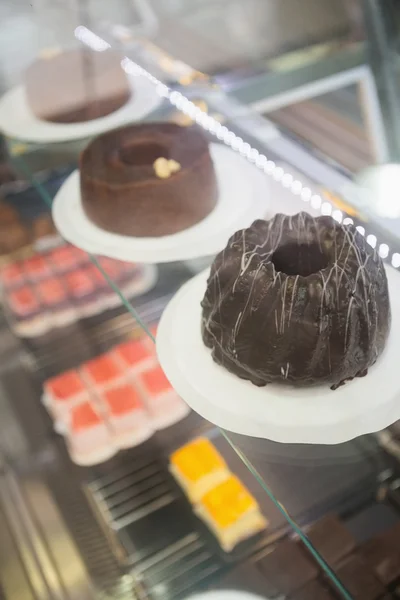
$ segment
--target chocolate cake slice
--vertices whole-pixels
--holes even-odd
[[[280,544],[271,552],[257,562],[256,565],[259,570],[275,589],[279,590],[282,594],[288,595],[301,588],[318,576],[318,570],[312,561],[296,542],[289,540]]]
[[[374,575],[366,563],[358,555],[352,555],[339,564],[335,571],[336,575],[351,595],[354,600],[379,600],[385,593],[385,589],[378,579]]]
[[[356,541],[337,516],[333,515],[328,515],[321,519],[309,528],[307,532],[307,536],[315,548],[327,563],[331,566],[335,564],[352,552],[356,545]]]
[[[207,139],[198,127],[182,127],[169,123],[146,123],[126,127],[103,134],[90,143],[81,156],[80,171],[82,206],[88,218],[101,229],[121,235],[140,237],[157,237],[173,234],[193,226],[207,216],[216,205],[218,194],[216,177]]]
[[[27,101],[34,115],[41,120],[58,123],[71,123],[84,122],[103,117],[122,107],[131,98],[131,92],[126,75],[121,66],[121,55],[110,50],[103,52],[96,52],[86,49],[78,49],[61,53],[46,58],[40,58],[32,63],[25,73],[25,89]]]

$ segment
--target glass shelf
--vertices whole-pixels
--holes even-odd
[[[98,253],[89,252],[85,267],[92,263],[112,291],[101,310],[62,322],[52,317],[52,325],[38,335],[22,335],[5,302],[1,332],[13,331],[13,357],[1,384],[28,441],[30,458],[25,447],[17,456],[8,437],[0,448],[11,468],[22,481],[31,465],[42,472],[73,537],[79,528],[73,516],[72,491],[68,496],[62,474],[76,493],[86,519],[95,518],[112,553],[110,578],[100,578],[82,540],[75,540],[100,596],[118,593],[121,599],[131,597],[133,588],[139,598],[182,598],[193,592],[227,587],[296,600],[297,587],[318,586],[331,590],[331,596],[357,600],[354,581],[361,571],[358,562],[369,540],[398,525],[400,505],[398,460],[400,452],[395,427],[336,445],[285,444],[222,430],[193,412],[182,421],[156,432],[151,441],[117,454],[99,466],[78,467],[70,461],[62,436],[56,435],[40,399],[43,382],[111,349],[126,339],[156,340],[155,328],[166,305],[183,284],[211,263],[213,256],[170,262],[158,261],[156,282],[143,293],[132,296],[130,287],[115,278],[115,267]],[[299,27],[291,8],[271,2],[272,17],[279,23],[287,15],[284,34],[263,44],[265,21],[256,19],[261,4],[252,1],[253,9],[235,1],[228,10],[225,2],[192,3],[171,2],[167,8],[145,2],[122,2],[110,13],[105,5],[96,13],[90,3],[78,3],[78,11],[35,3],[36,25],[28,28],[25,11],[14,8],[4,15],[7,23],[21,22],[17,37],[11,41],[0,25],[0,44],[4,49],[0,79],[4,95],[19,85],[32,56],[50,57],[59,48],[92,48],[90,52],[118,50],[123,57],[125,71],[133,77],[133,87],[146,83],[145,94],[156,94],[159,103],[137,122],[177,122],[186,126],[190,114],[212,142],[229,147],[266,177],[271,201],[267,211],[294,214],[304,209],[314,216],[331,215],[339,222],[353,222],[389,265],[400,268],[400,225],[396,196],[366,197],[356,184],[385,186],[389,177],[397,190],[397,171],[371,170],[357,180],[358,170],[397,159],[394,141],[386,137],[390,118],[365,57],[365,46],[372,41],[346,15],[347,2],[334,7],[307,0],[327,17],[317,36],[310,21]],[[175,449],[200,434],[208,438],[255,497],[269,523],[265,534],[239,545],[233,553],[223,552],[209,531],[194,518],[191,507],[167,470],[168,457]],[[0,191],[6,202],[17,210],[28,229],[20,248],[0,259],[3,264],[42,253],[64,243],[56,234],[42,236],[33,219],[50,213],[54,198],[79,163],[79,156],[92,136],[46,141],[22,126],[11,135],[13,115],[1,146]],[[309,565],[300,578],[288,561],[281,589],[268,568],[271,553],[285,548]],[[235,52],[222,43],[228,35],[236,35]],[[384,599],[384,584],[376,573],[377,597]],[[387,589],[394,593],[397,577],[387,573]],[[28,409],[20,399],[28,394],[33,397]],[[143,265],[138,265],[133,277],[143,277]],[[0,122],[4,122],[4,106],[0,99]],[[395,58],[387,72],[396,70]]]

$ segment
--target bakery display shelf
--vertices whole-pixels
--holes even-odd
[[[123,298],[113,291],[85,253],[80,253],[74,247],[62,245],[48,252],[37,252],[27,261],[16,261],[3,268],[0,273],[0,298],[11,329],[21,338],[40,338],[50,331],[89,319],[95,315],[106,314],[110,310],[123,304]],[[158,272],[156,265],[121,264],[117,261],[109,260],[105,263],[99,258],[101,268],[111,274],[123,295],[130,302],[136,298],[144,297],[156,285]]]
[[[43,374],[44,378],[49,378],[69,368],[74,368],[79,364],[109,350],[113,345],[128,338],[139,337],[143,333],[140,326],[126,310],[125,306],[119,306],[104,313],[83,319],[79,322],[57,329],[52,330],[43,335],[36,338],[20,338],[20,345],[25,350],[24,359],[30,370],[37,371]],[[134,304],[135,310],[145,324],[150,325],[158,321],[173,292],[192,276],[192,272],[182,263],[159,265],[159,276],[155,287],[146,294],[135,299]]]
[[[202,545],[210,555],[218,555],[224,564],[237,562],[259,549],[281,537],[289,529],[285,519],[263,492],[218,430],[196,416],[199,424],[193,432],[184,422],[175,426],[178,436],[174,435],[174,430],[165,430],[162,445],[152,447],[150,442],[139,447],[117,467],[111,463],[103,465],[100,476],[96,468],[92,469],[87,489],[104,520],[112,531],[127,563],[131,565],[135,573],[142,573],[151,554],[155,563],[159,551],[161,560],[163,555],[168,553],[168,546],[180,546],[187,537],[191,540],[202,540]],[[236,474],[255,497],[263,513],[270,520],[266,531],[238,544],[231,552],[223,551],[216,539],[202,522],[196,518],[190,504],[168,470],[168,455],[185,442],[201,433],[208,438],[223,456],[232,472]],[[157,542],[163,546],[157,551],[151,549],[151,543],[156,543],[158,528],[163,530]],[[169,523],[174,523],[177,527],[171,528]],[[157,434],[155,441],[160,439]],[[170,538],[170,543],[164,544]]]
[[[254,560],[264,556],[270,546],[291,532],[290,525],[274,503],[265,493],[218,430],[193,413],[182,422],[156,435],[152,440],[133,450],[126,451],[102,465],[81,469],[70,462],[62,438],[54,433],[51,422],[40,402],[42,374],[30,374],[19,366],[2,373],[2,384],[15,414],[29,441],[28,455],[14,466],[21,472],[39,469],[44,475],[93,577],[110,585],[110,580],[128,574],[145,589],[148,598],[183,598],[191,591],[212,586],[213,581],[218,582],[222,574],[235,573],[238,566],[245,562],[242,585],[247,586]],[[229,464],[257,498],[264,514],[270,521],[270,526],[262,536],[246,542],[234,559],[222,552],[213,536],[194,516],[187,501],[166,469],[168,454],[176,447],[200,433],[209,436],[223,454]],[[387,476],[391,462],[371,451],[368,440],[349,444],[347,454],[354,460],[311,468],[308,464],[271,464],[266,479],[277,497],[302,527],[333,511],[345,517],[355,515],[376,496],[382,497],[389,484],[378,482]],[[97,526],[93,522],[90,505],[94,509]],[[112,548],[114,559],[110,559],[108,547]],[[88,527],[94,528],[89,536]]]
[[[377,487],[377,482],[389,463],[378,447],[361,439],[346,445],[346,450],[341,454],[342,448],[335,449],[327,455],[319,448],[308,454],[308,448],[297,449],[277,448],[272,442],[263,446],[257,456],[257,445],[248,448],[246,439],[230,434],[230,440],[234,442],[245,463],[249,466],[250,472],[246,471],[246,478],[255,473],[254,466],[260,474],[265,489],[260,488],[264,502],[278,500],[301,525],[307,525],[329,510],[335,510],[345,516],[352,513],[365,502],[366,497],[372,497]],[[66,328],[63,332],[63,342],[67,351],[60,350],[61,343],[56,335],[52,339],[52,345],[45,339],[43,345],[43,360],[31,363],[38,377],[43,379],[96,354],[103,349],[108,349],[111,344],[107,328],[97,337],[97,324],[93,324],[93,331],[90,327],[89,341],[86,337],[86,331],[79,331],[75,328]],[[145,564],[146,570],[137,573],[148,586],[155,597],[163,597],[165,590],[162,582],[170,580],[179,594],[188,590],[188,583],[182,580],[182,568],[177,575],[165,576],[167,569],[176,562],[180,568],[181,548],[172,537],[167,547],[168,563],[162,562],[164,555],[156,552],[154,572],[151,560]],[[201,541],[197,548],[196,544],[204,533],[193,532],[191,525],[188,539],[183,535],[183,549],[187,540],[191,549],[194,542],[193,557],[186,564],[188,568],[201,567],[190,581],[204,582],[213,572],[218,573],[223,560],[220,555],[209,550],[206,541]],[[35,415],[38,422],[43,418],[43,435],[34,435],[34,445],[41,459],[47,456],[46,451],[65,457],[61,461],[66,472],[74,473],[79,479],[79,485],[85,486],[87,480],[82,471],[71,465],[66,455],[62,440],[53,434],[46,417]],[[104,499],[90,489],[87,493],[91,503],[96,507],[100,506],[101,510],[95,509],[100,513],[99,520],[108,537],[113,524],[108,514],[104,512]],[[131,539],[127,534],[123,543],[113,534],[111,541],[118,557],[124,549],[125,557],[135,550],[136,533]],[[139,327],[132,322],[130,315],[115,316],[113,321],[121,331],[132,333],[139,332]],[[139,307],[139,313],[145,322],[150,323],[161,306],[158,298],[151,306]],[[169,510],[178,500],[173,491],[164,493],[160,501],[167,503],[158,510]],[[151,488],[146,490],[146,505],[149,513],[145,518],[150,518],[156,511],[150,509],[155,502],[153,494],[157,494],[159,490]],[[137,517],[138,507],[133,505],[135,498],[128,498],[124,515],[128,518]],[[58,478],[54,488],[61,506],[69,498]],[[280,166],[276,163],[270,172],[277,180],[282,179],[284,171],[279,172]],[[127,480],[128,491],[137,482],[136,474],[129,472]],[[255,135],[256,143],[255,148],[265,151],[265,139],[257,139]],[[274,132],[269,131],[267,135],[268,144],[273,145],[277,140]],[[242,135],[240,126],[234,131],[245,140],[249,139],[245,131]],[[282,200],[286,188],[278,188],[277,197]],[[269,161],[275,160],[280,155],[268,152]],[[293,177],[289,168],[288,188],[292,186]],[[279,513],[289,532],[289,527],[283,513]],[[164,489],[170,490],[168,481],[163,480]],[[319,198],[319,205],[315,207],[318,214],[323,199]],[[139,517],[123,529],[141,521]],[[118,465],[113,463],[112,473],[117,470]],[[69,344],[73,336],[77,343]],[[377,230],[367,230],[368,233],[377,233]],[[256,479],[252,480],[252,485],[258,485]],[[35,410],[40,413],[42,409],[35,406]],[[128,458],[129,465],[133,463],[133,459]],[[168,295],[164,294],[161,305]],[[290,190],[291,199],[296,198]],[[174,499],[169,502],[169,493]],[[379,244],[386,239],[379,238]],[[163,476],[158,469],[157,476]],[[250,128],[256,127],[254,121]],[[136,574],[136,565],[132,564]],[[244,468],[240,462],[240,468]]]

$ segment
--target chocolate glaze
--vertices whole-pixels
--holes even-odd
[[[288,597],[288,600],[337,600],[338,597],[331,592],[324,584],[317,580],[315,580],[306,585],[302,588],[293,594]]]
[[[35,115],[39,119],[52,122],[65,123],[84,122],[105,116],[115,111],[124,105],[131,96],[131,91],[124,71],[121,66],[121,55],[110,50],[103,52],[96,52],[85,49],[79,49],[58,54],[52,58],[36,60],[27,70],[25,76],[25,87],[28,104]]]
[[[357,555],[353,555],[341,563],[335,570],[335,574],[350,594],[354,600],[377,600],[382,597],[385,592],[384,588],[371,572],[367,564],[362,561]]]
[[[355,540],[348,530],[336,515],[327,515],[311,526],[307,532],[307,536],[311,542],[313,546],[327,563],[331,566],[335,564],[342,559],[354,549],[356,545]]]
[[[161,236],[175,233],[196,224],[211,212],[217,201],[217,183],[206,137],[197,127],[183,127],[168,123],[150,123],[134,125],[109,132],[95,139],[83,152],[80,165],[82,204],[87,217],[102,229],[123,235],[142,236]],[[158,179],[152,163],[159,157],[176,160],[182,168],[167,179]]]
[[[27,245],[31,242],[31,237],[28,229],[21,221],[15,221],[0,226],[0,255],[12,253]]]
[[[288,595],[302,587],[317,577],[318,573],[317,567],[298,543],[291,540],[288,540],[281,543],[271,552],[270,552],[256,563],[257,568],[268,581],[270,586],[272,586],[284,595]]]
[[[400,579],[400,548],[394,548],[387,543],[385,533],[363,543],[359,549],[360,556],[381,582],[386,585],[390,585],[394,581]]]
[[[357,376],[363,376],[383,351],[390,329],[390,309],[387,279],[382,260],[353,225],[342,226],[328,216],[313,218],[305,212],[292,216],[279,214],[269,221],[256,220],[251,227],[237,232],[230,239],[227,246],[214,260],[203,301],[202,332],[204,342],[212,351],[213,359],[233,373],[259,386],[274,382],[286,382],[297,386],[327,383],[334,389],[344,382]]]

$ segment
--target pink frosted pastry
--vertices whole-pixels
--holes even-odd
[[[7,289],[17,287],[25,283],[25,277],[21,262],[19,261],[3,267],[0,272],[0,281],[2,286]]]
[[[69,296],[71,299],[78,315],[84,317],[92,315],[101,310],[99,295],[96,290],[96,284],[94,280],[87,271],[86,269],[77,269],[64,275],[63,280]]]
[[[29,280],[33,283],[40,281],[46,278],[51,277],[52,273],[49,262],[42,255],[37,255],[23,261],[23,268],[26,275]]]
[[[102,268],[110,278],[114,281],[118,281],[125,273],[127,269],[126,264],[122,261],[118,261],[118,260],[106,257],[99,257],[98,262]]]
[[[76,310],[72,305],[68,296],[67,291],[61,280],[55,277],[51,277],[40,282],[34,287],[42,305],[51,313],[52,323],[56,326],[63,326],[76,320]]]
[[[144,340],[140,339],[136,340],[131,340],[122,343],[115,347],[113,351],[116,358],[128,372],[135,373],[145,370],[155,365],[155,360],[154,353],[151,352],[150,345],[146,344]]]
[[[46,381],[44,385],[44,389],[43,402],[55,422],[55,429],[60,432],[65,432],[65,425],[68,421],[69,415],[73,407],[88,399],[88,391],[81,378],[76,370],[70,370],[61,374]]]
[[[88,401],[79,404],[72,408],[70,415],[70,419],[66,438],[69,451],[72,461],[81,466],[97,464],[107,460],[113,456],[117,450],[112,440],[111,431],[93,404]]]
[[[33,287],[26,285],[9,291],[7,295],[7,303],[12,316],[13,321],[12,326],[19,335],[29,337],[42,334],[48,327],[48,315],[43,311]]]
[[[85,363],[81,368],[81,375],[86,383],[90,388],[94,388],[98,391],[102,391],[111,387],[121,384],[125,381],[126,377],[123,367],[113,358],[112,353],[108,353],[93,359]]]
[[[124,263],[120,261],[106,257],[99,257],[98,262],[101,267],[114,284],[115,283],[120,289],[124,294],[125,292],[124,286],[128,279],[127,271],[126,267]],[[111,308],[115,307],[121,304],[121,300],[119,296],[114,292],[113,294],[108,296],[108,307]]]
[[[64,245],[56,248],[49,252],[48,257],[53,269],[55,273],[64,273],[77,268],[83,264],[88,262],[89,258],[76,248],[68,245]]]
[[[190,410],[188,406],[177,394],[169,382],[160,366],[157,365],[136,375],[135,380],[144,397],[148,409],[152,417],[155,429],[163,429],[179,421],[189,414]]]
[[[105,392],[102,397],[102,402],[110,426],[113,434],[115,444],[120,448],[126,448],[135,446],[146,440],[152,435],[153,431],[148,413],[138,392],[131,385],[123,385],[111,389]]]
[[[104,310],[105,309],[110,308],[120,303],[120,299],[116,293],[108,283],[103,275],[99,269],[93,264],[88,264],[84,269],[85,273],[92,278],[95,283],[96,289],[98,296]]]

